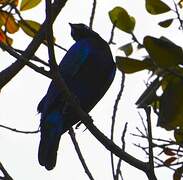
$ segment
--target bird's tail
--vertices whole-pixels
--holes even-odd
[[[58,112],[52,112],[45,118],[41,120],[41,138],[39,146],[38,158],[40,165],[45,166],[46,169],[49,170],[53,169],[55,167],[57,156],[57,152],[61,135],[63,132],[63,119],[60,113]]]

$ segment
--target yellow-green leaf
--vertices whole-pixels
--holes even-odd
[[[173,177],[173,180],[181,180],[183,172],[183,166],[182,166],[178,168],[174,171]]]
[[[131,54],[133,51],[132,43],[127,43],[129,44],[126,44],[120,47],[119,49],[123,51],[127,57],[128,56],[131,55]]]
[[[15,20],[15,18],[10,14],[6,12],[0,11],[0,22],[1,22],[0,24],[5,26],[5,27],[7,31],[7,32],[12,33],[14,33],[18,31],[19,27],[19,26]]]
[[[40,23],[36,22],[37,21],[27,20],[20,20],[19,23],[20,26],[24,32],[28,35],[32,37],[34,37],[37,32],[39,31],[40,27]]]
[[[128,33],[132,33],[133,29],[134,31],[135,23],[135,18],[129,15],[127,11],[124,8],[120,7],[116,7],[114,8],[109,12],[109,16],[113,24],[121,30],[126,32]]]
[[[183,80],[178,77],[174,77],[173,80],[172,78],[163,92],[162,96],[160,98],[160,105],[158,122],[158,126],[160,126],[168,130],[172,130],[176,128],[177,127],[183,127],[183,123],[182,119],[183,115],[183,100],[182,102],[183,96]]]
[[[147,60],[143,60],[143,61],[130,58],[126,57],[122,57],[118,56],[116,58],[116,64],[119,70],[124,72],[127,73],[134,73],[145,69],[150,70],[154,69],[153,68],[152,64]]]
[[[146,89],[138,99],[135,104],[139,107],[137,108],[143,108],[147,106],[148,105],[149,105],[158,100],[158,98],[156,94],[157,89],[160,87],[161,83],[162,82],[158,79],[160,78],[156,78]]]
[[[167,19],[169,20],[162,21],[158,23],[161,27],[167,28],[168,27],[172,24],[173,20],[174,19]]]
[[[175,67],[176,66],[183,63],[183,53],[182,48],[178,46],[169,40],[165,38],[162,38],[158,39],[150,36],[146,36],[143,43],[151,58],[158,67],[163,68]]]
[[[174,137],[176,141],[177,144],[182,144],[183,142],[183,127],[180,127],[174,130]]]
[[[28,10],[35,7],[36,6],[42,1],[40,0],[22,0],[21,4],[20,5],[20,11]]]
[[[163,2],[159,0],[146,0],[146,4],[144,5],[146,5],[146,9],[150,14],[154,15],[161,14],[167,12],[171,10],[169,6]]]

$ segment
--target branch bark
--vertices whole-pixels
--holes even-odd
[[[27,61],[32,58],[32,57],[39,47],[45,38],[46,33],[47,19],[45,19],[39,31],[35,37],[33,39],[24,52],[23,55],[27,60]],[[26,64],[27,63],[20,61],[22,60],[17,59],[14,63],[2,71],[0,73],[0,89],[1,89],[17,74]],[[53,4],[52,5],[52,12],[53,12],[51,21],[52,25],[53,23],[60,12],[65,5],[67,1],[68,0],[61,0],[63,1],[57,0],[55,0]]]
[[[69,134],[74,145],[76,151],[83,167],[90,180],[94,180],[94,179],[89,169],[88,168],[86,163],[84,159],[79,146],[76,140],[75,135],[73,128],[70,128],[69,133]]]

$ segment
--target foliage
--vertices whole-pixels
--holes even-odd
[[[20,28],[28,35],[32,37],[34,37],[36,33],[39,29],[40,28],[40,24],[39,23],[32,20],[24,20],[21,14],[22,14],[23,11],[31,9],[38,5],[41,1],[42,0],[21,0],[23,1],[15,0],[1,0],[0,3],[0,41],[8,45],[12,45],[13,41],[13,39],[9,37],[9,34],[13,34],[20,30]]]
[[[127,11],[121,7],[117,7],[110,11],[109,14],[112,23],[119,29],[132,35],[132,42],[122,45],[119,49],[123,51],[126,56],[116,56],[116,63],[119,70],[125,73],[129,74],[138,72],[143,70],[147,70],[151,72],[151,76],[157,77],[147,86],[147,88],[144,92],[139,98],[136,103],[139,108],[145,108],[150,105],[154,110],[158,117],[158,121],[157,125],[168,130],[173,130],[176,142],[177,145],[181,145],[183,141],[183,92],[183,52],[182,48],[167,38],[162,36],[163,37],[158,38],[150,36],[145,36],[142,44],[139,43],[134,34],[135,24],[135,19],[130,16]],[[174,3],[175,7],[171,9],[165,2],[158,0],[146,0],[145,7],[148,13],[152,15],[158,15],[172,11],[177,17],[177,18],[170,17],[158,23],[162,28],[168,28],[174,21],[178,21],[180,24],[179,29],[183,31],[183,20],[181,19],[180,12],[183,7],[183,2],[182,0],[176,3]],[[133,44],[137,43],[137,49],[142,49],[146,50],[147,54],[141,59],[134,59],[129,57],[133,52]],[[168,153],[167,149],[163,151],[166,155],[170,155],[172,156],[163,162],[167,166],[171,166],[172,163],[181,157],[175,157],[175,153],[174,153],[169,150],[169,154]],[[179,166],[175,171],[174,175],[174,179],[180,179],[182,172],[182,167]],[[157,93],[161,88],[161,95],[157,95]],[[125,24],[128,23],[128,26]]]

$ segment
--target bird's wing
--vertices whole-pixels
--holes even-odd
[[[71,83],[73,77],[78,73],[80,68],[86,64],[88,57],[91,51],[91,50],[88,46],[88,41],[81,41],[79,42],[74,44],[68,51],[62,60],[59,65],[61,74],[67,84]],[[59,91],[56,88],[53,82],[52,81],[48,89],[47,93],[43,98],[38,105],[38,112],[47,112],[48,109],[59,99],[60,95]]]
[[[92,47],[90,45],[89,47],[90,42],[87,42],[91,40],[82,40],[77,43],[76,43],[71,47],[62,60],[59,65],[62,76],[63,77],[65,81],[70,81],[77,73],[81,67],[87,63],[88,58],[92,51]]]

